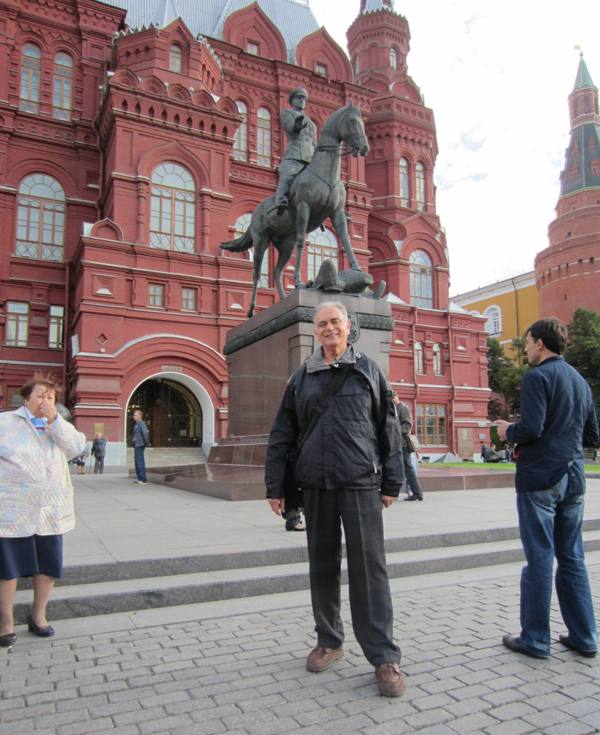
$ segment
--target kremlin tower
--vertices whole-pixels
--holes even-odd
[[[539,292],[541,317],[555,316],[568,324],[575,309],[582,307],[600,312],[600,120],[598,104],[598,93],[582,56],[580,60],[574,87],[569,97],[569,108],[571,128],[570,141],[566,153],[564,169],[561,174],[561,188],[556,210],[556,218],[549,226],[549,246],[537,254],[535,261],[536,284]]]

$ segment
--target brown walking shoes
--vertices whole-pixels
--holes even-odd
[[[402,695],[405,689],[404,679],[398,663],[391,662],[387,662],[375,667],[375,673],[380,694],[385,697],[398,697]]]
[[[307,672],[319,673],[331,667],[335,661],[340,659],[345,655],[342,647],[335,649],[328,648],[323,646],[316,646],[309,654],[307,658],[306,665]]]

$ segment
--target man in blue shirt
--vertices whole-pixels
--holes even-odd
[[[597,651],[597,634],[589,580],[585,564],[582,536],[585,484],[583,447],[597,447],[600,439],[597,417],[590,388],[582,376],[561,357],[566,343],[566,329],[556,318],[537,320],[526,332],[526,350],[528,361],[535,368],[524,376],[521,387],[521,419],[514,423],[495,421],[501,440],[515,443],[517,506],[521,539],[527,563],[521,574],[521,632],[519,636],[504,635],[503,642],[508,649],[538,658],[547,658],[550,652],[550,610],[552,590],[553,556],[557,558],[556,587],[560,609],[569,634],[558,636],[564,646],[586,657],[594,657]]]

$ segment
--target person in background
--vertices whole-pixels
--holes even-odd
[[[78,431],[57,412],[56,401],[60,388],[54,376],[36,372],[20,389],[25,404],[17,410],[0,414],[0,646],[7,647],[15,642],[13,607],[18,577],[33,577],[33,605],[28,621],[28,630],[39,637],[49,637],[56,633],[46,618],[46,607],[56,579],[63,575],[63,534],[75,527],[73,488],[67,461],[81,454],[86,446],[85,435]]]
[[[394,403],[395,403],[401,430],[403,443],[402,448],[405,478],[406,476],[406,488],[410,490],[410,494],[404,499],[408,501],[423,501],[423,492],[417,477],[413,463],[412,458],[415,452],[410,439],[410,433],[412,432],[413,420],[410,408],[400,400],[398,396],[394,394]]]
[[[77,467],[77,474],[80,475],[85,474],[85,465],[88,455],[87,449],[85,449],[81,454],[74,458],[71,462],[73,464]]]
[[[139,409],[134,412],[133,417],[134,421],[133,436],[134,455],[136,479],[133,484],[143,485],[147,484],[147,479],[144,452],[146,447],[150,446],[149,433],[148,428],[143,419],[143,412]]]
[[[94,474],[103,474],[106,448],[106,440],[99,431],[95,436],[91,449],[91,454],[94,458],[94,468],[93,470]]]
[[[381,696],[398,697],[404,692],[403,676],[399,666],[401,652],[393,640],[393,610],[385,558],[382,511],[395,501],[404,482],[401,433],[389,384],[378,365],[364,354],[356,353],[348,341],[350,323],[345,306],[338,302],[322,302],[315,310],[314,327],[318,345],[314,353],[290,378],[269,437],[265,473],[268,501],[273,512],[279,515],[285,510],[286,459],[312,422],[314,428],[303,441],[296,460],[296,479],[302,491],[307,533],[310,584],[317,644],[307,657],[306,669],[314,673],[325,671],[343,656],[344,631],[340,613],[341,592],[342,526],[345,535],[352,621],[356,639],[373,667]],[[336,389],[326,396],[333,380]]]
[[[481,449],[480,453],[484,463],[497,463],[502,460],[502,456],[491,447],[489,447],[483,442],[481,442]]]
[[[597,417],[590,387],[582,376],[561,357],[566,344],[567,330],[555,317],[534,322],[526,332],[526,355],[532,368],[523,378],[520,392],[521,418],[513,423],[501,420],[494,422],[501,440],[516,443],[516,496],[520,534],[526,561],[521,573],[520,635],[504,635],[503,643],[508,649],[536,658],[547,658],[550,653],[550,615],[554,556],[557,562],[555,584],[560,608],[568,633],[557,638],[562,645],[589,659],[597,654],[597,633],[592,595],[585,562],[582,535],[585,490],[584,447],[598,447],[600,436]]]

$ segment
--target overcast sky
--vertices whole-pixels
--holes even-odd
[[[451,296],[533,269],[534,255],[547,246],[547,233],[559,195],[559,178],[569,137],[568,95],[573,88],[580,55],[573,46],[581,45],[592,80],[600,87],[600,0],[571,0],[567,3],[528,0],[395,0],[395,10],[408,18],[411,34],[411,50],[408,56],[408,70],[435,116],[439,150],[436,166],[437,210],[446,232],[450,256]],[[360,0],[309,0],[314,15],[346,50],[346,30],[359,12]]]

